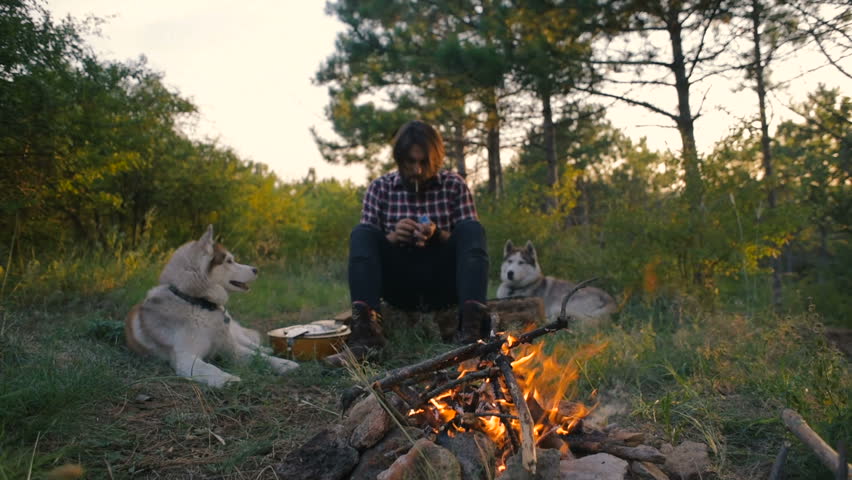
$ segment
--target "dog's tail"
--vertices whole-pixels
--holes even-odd
[[[126,343],[129,349],[140,355],[149,355],[147,350],[136,336],[136,334],[139,330],[140,315],[141,303],[134,306],[128,314],[125,320],[125,324],[124,328]]]

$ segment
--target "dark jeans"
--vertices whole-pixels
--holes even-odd
[[[446,244],[434,243],[425,247],[393,246],[380,229],[362,223],[354,228],[350,236],[349,281],[351,300],[365,302],[375,309],[379,308],[380,297],[397,308],[411,310],[416,309],[433,310],[473,300],[486,303],[489,261],[487,253],[485,232],[479,221],[468,220],[457,223]]]

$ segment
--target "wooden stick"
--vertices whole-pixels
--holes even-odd
[[[458,378],[443,385],[437,387],[427,392],[420,397],[420,403],[416,406],[411,408],[416,408],[425,403],[430,399],[458,386],[478,380],[490,377],[497,373],[500,370],[496,368],[487,368],[489,369],[480,370],[467,374],[460,378]]]
[[[513,452],[516,452],[520,450],[520,442],[518,438],[517,433],[512,426],[509,418],[505,416],[501,416],[501,422],[503,425],[510,440]],[[502,388],[500,384],[500,375],[496,375],[491,378],[491,383],[494,394],[496,400],[505,400],[505,396]],[[497,407],[501,414],[507,415],[505,405],[501,402],[497,402]]]
[[[482,412],[472,414],[477,417],[497,417],[503,419],[518,419],[518,417],[514,415],[509,414],[505,414],[497,412]]]
[[[841,469],[839,461],[839,455],[814,431],[810,427],[805,421],[801,415],[790,409],[784,409],[781,416],[784,423],[789,430],[793,433],[804,443],[811,448],[820,460],[832,473],[837,474]],[[849,466],[845,465],[847,472],[849,471]],[[846,478],[850,478],[848,474]]]
[[[521,462],[523,468],[533,476],[536,472],[537,456],[533,428],[534,425],[530,411],[517,380],[514,375],[509,358],[503,355],[499,355],[495,361],[502,374],[518,414],[521,427]]]
[[[577,292],[591,283],[597,280],[597,277],[593,277],[577,284],[563,299],[559,316],[559,320],[568,321],[568,317],[566,311],[567,304],[571,297]]]
[[[768,480],[781,480],[783,475],[783,469],[784,465],[790,445],[789,443],[785,441],[782,446],[778,453],[772,466]]]
[[[419,405],[419,398],[414,392],[410,392],[408,388],[401,385],[397,385],[392,388],[392,390],[405,404],[408,409],[416,409],[415,405]]]

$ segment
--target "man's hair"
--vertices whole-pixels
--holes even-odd
[[[407,159],[412,146],[417,145],[421,147],[428,157],[430,166],[433,174],[438,172],[443,163],[445,152],[443,141],[439,132],[429,124],[418,120],[414,120],[406,123],[399,128],[393,140],[393,149],[392,154],[397,166]]]

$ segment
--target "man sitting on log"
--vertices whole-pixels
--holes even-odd
[[[442,308],[459,304],[459,324],[454,340],[459,343],[469,343],[488,336],[491,327],[490,316],[485,304],[489,263],[485,232],[478,219],[472,195],[463,178],[455,173],[441,169],[444,158],[444,146],[439,131],[422,121],[411,121],[400,127],[393,141],[392,154],[398,169],[371,182],[364,197],[360,224],[354,228],[350,236],[349,285],[352,304],[351,335],[346,343],[359,361],[380,350],[387,344],[381,328],[380,297],[392,305],[405,310]],[[343,353],[325,357],[328,364],[336,366],[343,365]]]

